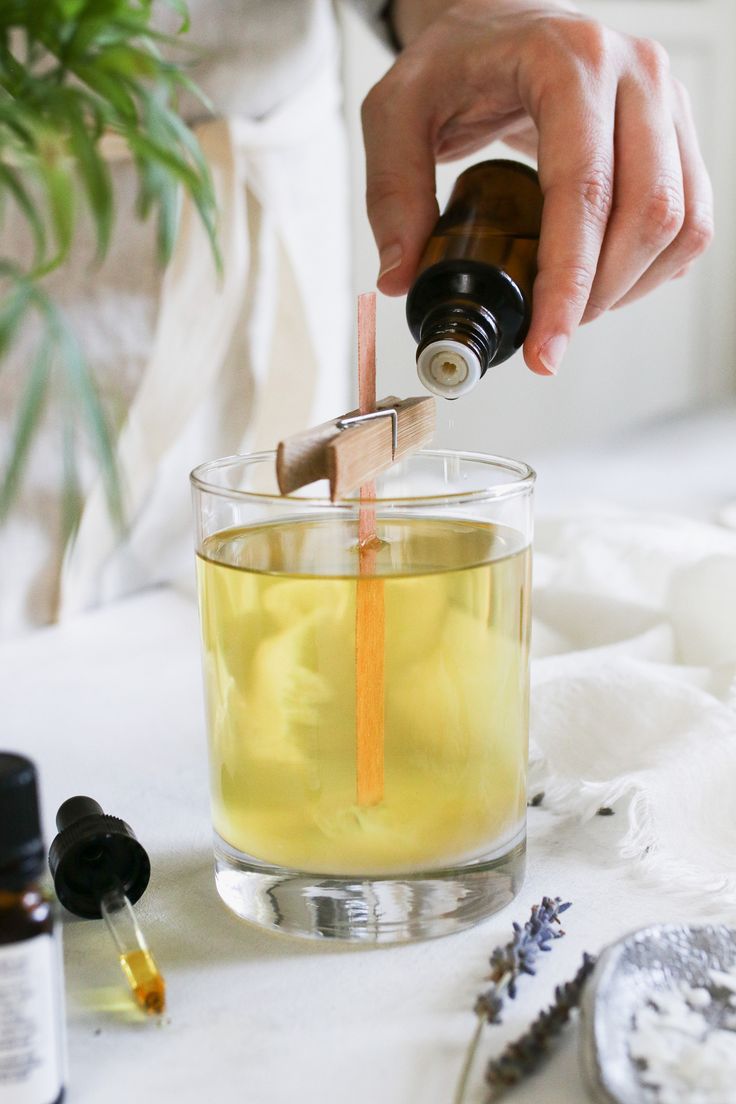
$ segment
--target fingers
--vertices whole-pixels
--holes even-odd
[[[613,126],[616,82],[605,73],[597,73],[595,83],[585,71],[573,73],[561,87],[550,88],[540,101],[536,119],[539,135],[539,172],[544,202],[531,326],[524,345],[525,362],[534,371],[545,375],[556,371],[571,336],[580,321],[587,304],[611,208],[613,185]]]
[[[613,304],[618,307],[634,301],[668,280],[684,276],[692,263],[709,245],[713,236],[713,196],[711,183],[699,147],[688,95],[680,82],[674,81],[672,90],[676,120],[675,127],[682,170],[684,205],[684,219],[679,232],[672,242],[625,294]]]
[[[386,295],[400,295],[406,292],[415,273],[421,252],[438,218],[438,208],[435,193],[435,169],[433,136],[430,132],[428,104],[415,97],[404,82],[398,86],[395,66],[393,71],[371,90],[363,104],[362,117],[366,162],[366,199],[368,216],[379,251],[380,269],[377,286]]]
[[[626,74],[619,84],[616,109],[615,150],[615,179],[612,211],[584,319],[590,321],[607,310],[623,297],[676,238],[684,222],[685,206],[682,164],[671,108],[670,82],[665,53],[653,43],[636,43],[639,59],[636,74]],[[681,265],[672,268],[669,274],[673,275]]]
[[[713,232],[713,193],[699,147],[686,91],[669,74],[666,53],[654,42],[628,39],[625,60],[613,56],[617,101],[612,112],[613,146],[603,140],[607,110],[599,73],[594,96],[586,97],[578,85],[575,93],[587,109],[587,129],[573,105],[561,106],[559,96],[553,99],[561,116],[567,114],[570,130],[576,129],[583,141],[571,142],[556,126],[553,112],[539,110],[539,167],[545,202],[532,323],[523,351],[528,365],[536,372],[555,372],[575,326],[644,295],[663,282],[684,275],[693,260],[709,245]],[[574,175],[565,172],[564,156],[580,167]],[[582,221],[578,235],[570,224],[577,217]],[[585,140],[594,154],[584,160]],[[600,122],[591,127],[589,119],[597,117]]]

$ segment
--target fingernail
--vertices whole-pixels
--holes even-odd
[[[555,375],[562,360],[568,345],[568,338],[564,335],[560,334],[551,338],[540,347],[539,352],[539,358],[544,368],[551,374]]]
[[[401,264],[403,253],[400,243],[394,243],[385,247],[380,253],[380,269],[378,277],[378,281],[389,272],[394,270]]]

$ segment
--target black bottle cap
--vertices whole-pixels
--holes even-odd
[[[9,752],[0,752],[0,888],[20,888],[42,872],[44,860],[44,851],[40,821],[36,770],[34,764],[24,756]]]
[[[146,852],[127,823],[116,817],[105,814],[99,804],[89,797],[77,796],[65,801],[57,812],[56,823],[59,831],[50,848],[49,862],[58,898],[68,910],[83,918],[97,918],[101,916],[100,899],[109,888],[119,885],[132,903],[138,900],[146,889],[150,876],[150,862]]]

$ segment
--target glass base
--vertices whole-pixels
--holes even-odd
[[[391,876],[355,876],[311,874],[265,864],[231,848],[219,836],[215,836],[216,889],[225,904],[240,917],[259,926],[297,936],[369,943],[397,943],[446,935],[474,925],[506,906],[519,892],[525,871],[526,837],[524,829],[514,840],[507,842],[501,854],[448,868]]]

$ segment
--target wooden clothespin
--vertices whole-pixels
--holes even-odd
[[[282,494],[289,494],[301,487],[322,479],[328,479],[331,500],[345,496],[386,470],[397,460],[420,448],[431,439],[435,431],[436,415],[435,401],[431,396],[402,399],[390,396],[376,403],[375,412],[363,414],[356,410],[295,435],[279,443],[276,464],[278,485]]]

